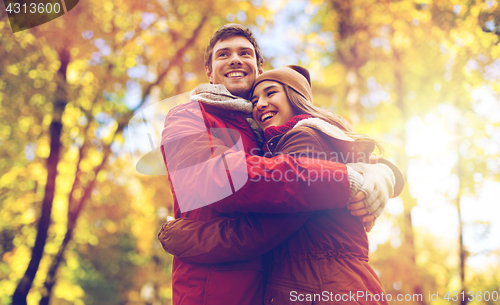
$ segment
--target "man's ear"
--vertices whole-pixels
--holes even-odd
[[[258,69],[258,75],[260,75],[264,72],[263,68],[263,64],[260,64],[259,68]]]
[[[211,70],[207,67],[209,66],[205,66],[206,74],[209,80],[210,84],[213,84],[212,71],[209,71]]]

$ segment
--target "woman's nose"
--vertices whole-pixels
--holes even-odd
[[[264,100],[266,99],[259,99],[259,101],[258,101],[256,106],[258,110],[260,110],[265,109],[268,105],[267,101]]]

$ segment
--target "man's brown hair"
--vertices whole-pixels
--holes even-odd
[[[251,31],[243,26],[239,24],[230,23],[232,24],[227,24],[221,27],[215,32],[211,38],[206,50],[205,55],[205,65],[211,73],[212,69],[212,59],[213,49],[215,45],[218,41],[222,41],[235,36],[240,36],[246,38],[253,46],[255,50],[256,56],[257,66],[260,67],[264,61],[259,47]]]

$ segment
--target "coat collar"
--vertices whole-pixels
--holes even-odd
[[[252,117],[252,113],[253,107],[250,101],[234,95],[229,92],[224,85],[220,84],[215,85],[213,84],[201,84],[191,91],[191,100],[225,111],[235,111],[242,112],[244,115],[246,120],[250,126],[257,140],[259,146],[262,146],[263,142],[263,132]]]
[[[239,111],[244,113],[248,115],[252,113],[252,106],[251,102],[245,99],[236,96],[232,94],[226,89],[224,85],[220,84],[215,85],[211,84],[201,84],[194,89],[191,93],[191,100],[199,102],[219,108],[230,111]]]
[[[284,124],[279,126],[271,126],[265,129],[264,134],[266,140],[270,140],[270,139],[283,134],[294,128],[297,123],[308,118],[312,118],[312,116],[308,114],[302,114],[294,116]]]
[[[319,118],[308,118],[300,121],[293,127],[296,128],[302,126],[307,126],[318,130],[324,133],[333,138],[341,140],[350,142],[354,142],[354,139],[347,135],[344,131],[337,127]]]
[[[366,158],[370,156],[374,148],[374,144],[363,140],[357,141],[351,137],[338,127],[327,122],[319,118],[315,118],[306,118],[299,121],[294,125],[292,129],[308,127],[319,131],[328,136],[329,140],[338,151],[342,152],[347,156],[351,156],[351,159],[341,160],[345,163],[350,162],[358,162],[363,159],[368,162]],[[286,133],[286,131],[269,139],[264,145],[263,149],[265,153],[270,152],[273,154],[278,146],[278,144]],[[347,152],[355,152],[350,154]]]

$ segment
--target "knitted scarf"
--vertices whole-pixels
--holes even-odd
[[[290,130],[300,121],[305,119],[312,118],[312,116],[308,114],[301,114],[291,118],[291,119],[284,124],[280,126],[271,126],[265,129],[264,133],[264,137],[266,141],[268,141],[272,138],[276,136],[280,135]]]
[[[220,84],[212,85],[214,84],[201,84],[194,89],[191,93],[191,100],[206,104],[230,111],[237,111],[245,113],[245,117],[256,137],[259,145],[263,145],[263,138],[261,129],[252,117],[252,103],[245,99],[234,95],[229,92],[224,85]]]

